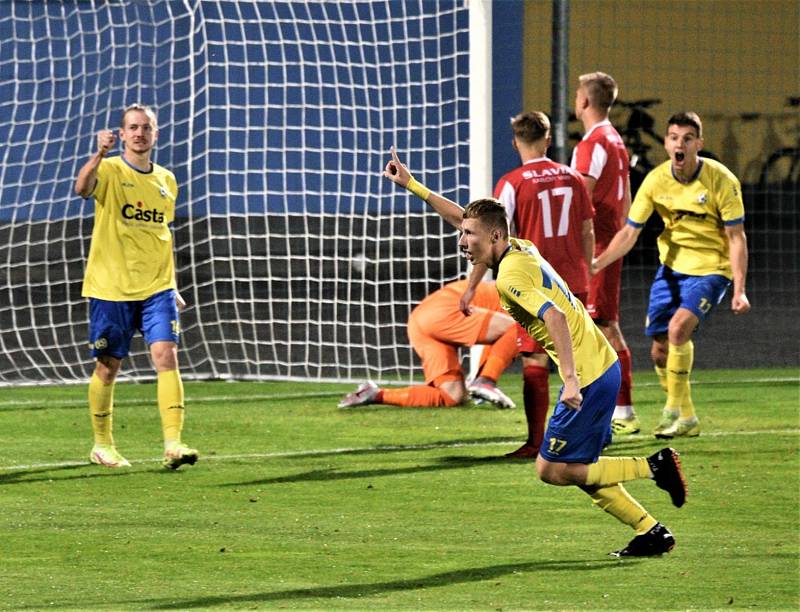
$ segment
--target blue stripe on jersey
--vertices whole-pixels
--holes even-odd
[[[546,270],[542,269],[543,285],[546,289],[551,289],[552,287],[552,279],[550,275],[548,274]]]
[[[537,314],[537,318],[538,318],[543,321],[543,316],[545,312],[555,305],[551,302],[546,302],[546,303],[542,305]]]
[[[643,228],[645,224],[636,222],[629,218],[628,218],[626,222],[626,224],[638,229]]]
[[[744,216],[738,218],[726,221],[722,221],[725,226],[729,226],[741,224],[744,222]]]
[[[572,299],[572,295],[566,286],[561,281],[552,267],[547,261],[541,259],[540,264],[543,280],[543,286],[548,289],[552,288],[554,283],[564,295],[570,304],[574,307],[574,303]]]

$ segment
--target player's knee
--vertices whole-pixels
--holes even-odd
[[[465,387],[450,386],[447,390],[441,388],[439,389],[446,407],[454,407],[463,404],[467,398],[467,395]]]
[[[154,366],[157,371],[163,371],[178,369],[177,346],[172,342],[156,342],[151,345],[151,358]]]
[[[107,385],[113,383],[121,367],[121,360],[114,357],[105,355],[103,356],[99,356],[96,361],[95,373],[102,382]]]
[[[541,458],[541,454],[537,459],[536,466],[537,475],[542,482],[552,485],[560,485],[564,484],[561,476],[559,466],[552,463]]]
[[[669,335],[669,343],[676,346],[679,346],[684,344],[690,340],[692,335],[693,327],[689,327],[682,325],[675,325],[674,327],[670,324]]]

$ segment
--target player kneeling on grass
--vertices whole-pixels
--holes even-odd
[[[468,282],[463,280],[450,283],[427,296],[411,313],[408,322],[409,340],[422,361],[426,384],[396,389],[382,389],[373,383],[364,383],[355,391],[347,395],[339,404],[340,409],[370,404],[425,407],[451,407],[463,404],[468,396],[490,402],[502,408],[514,408],[514,403],[495,385],[498,379],[517,354],[515,325],[512,318],[503,313],[493,282],[483,282],[477,287],[472,316],[467,316],[459,309],[459,302]],[[483,351],[477,377],[466,386],[458,352],[458,346],[470,347],[478,344],[486,345]]]
[[[163,466],[170,469],[197,462],[198,452],[181,442],[184,413],[184,391],[178,367],[177,352],[180,330],[178,310],[186,306],[176,289],[172,235],[169,225],[173,220],[178,189],[173,173],[152,162],[150,156],[158,134],[156,114],[147,106],[134,104],[123,111],[119,135],[124,144],[123,155],[105,158],[117,139],[111,130],[100,131],[97,136],[97,151],[80,170],[75,183],[75,190],[83,198],[95,198],[95,218],[90,250],[81,294],[90,300],[90,347],[97,364],[89,384],[89,404],[95,443],[90,455],[91,462],[113,468],[126,467],[131,464],[116,450],[112,434],[112,419],[114,384],[123,359],[129,354],[130,343],[137,329],[143,335],[150,349],[150,357],[157,373],[157,393],[165,444]]]
[[[549,484],[579,486],[602,509],[635,530],[636,536],[623,548],[610,554],[617,556],[651,556],[670,551],[676,545],[673,535],[628,494],[621,482],[652,477],[657,486],[669,492],[673,504],[680,508],[685,502],[687,490],[677,453],[668,447],[648,457],[600,457],[611,422],[621,378],[617,355],[601,331],[595,326],[586,310],[531,242],[509,238],[505,208],[496,200],[490,198],[473,201],[466,209],[418,184],[393,152],[383,175],[423,199],[448,222],[461,231],[459,246],[473,264],[484,264],[493,269],[501,304],[545,349],[557,365],[563,384],[536,461],[537,472],[541,480]]]

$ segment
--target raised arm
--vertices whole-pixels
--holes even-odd
[[[116,138],[111,130],[101,130],[97,135],[97,150],[81,168],[76,178],[75,185],[75,193],[84,198],[88,198],[92,193],[95,187],[97,170],[104,156],[116,142]]]
[[[730,226],[725,226],[725,230],[729,243],[729,255],[733,278],[733,292],[731,304],[732,311],[736,314],[743,314],[749,311],[751,307],[745,292],[745,288],[748,262],[748,253],[747,242],[743,224],[737,224]]]
[[[384,168],[383,176],[410,191],[428,203],[444,220],[457,229],[460,229],[463,216],[463,208],[454,202],[430,190],[415,180],[406,167],[399,159],[393,146],[390,150],[392,157]]]

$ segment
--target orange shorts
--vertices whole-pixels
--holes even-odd
[[[473,314],[466,316],[450,303],[440,303],[427,299],[411,312],[408,322],[408,334],[411,344],[419,356],[422,362],[426,384],[464,378],[458,351],[460,346],[472,346],[484,340],[491,319],[496,311],[473,306]]]

